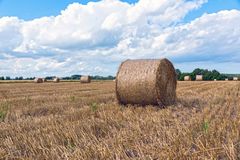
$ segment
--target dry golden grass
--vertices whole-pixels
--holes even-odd
[[[150,106],[145,107],[129,106],[125,107],[119,106],[116,102],[114,87],[114,82],[94,82],[90,84],[70,83],[45,83],[41,84],[27,83],[22,83],[0,84],[0,159],[94,159],[208,159],[240,159],[240,82],[179,82],[177,92],[178,100],[176,106],[171,106],[166,109],[160,109]]]

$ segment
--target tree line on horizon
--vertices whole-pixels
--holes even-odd
[[[37,77],[30,77],[24,78],[23,76],[17,77],[11,78],[13,77],[8,76],[4,77],[5,76],[0,76],[0,80],[33,80]],[[92,80],[114,80],[115,78],[115,77],[110,75],[108,76],[101,76],[97,75],[95,76],[90,76]],[[82,75],[71,75],[73,76],[61,77],[61,79],[66,80],[78,80],[80,79]],[[45,78],[48,80],[52,80],[57,76],[46,76],[48,77],[42,77]]]
[[[177,77],[178,80],[183,81],[185,76],[190,76],[192,80],[194,80],[196,79],[196,75],[203,75],[203,80],[208,80],[210,81],[215,79],[220,80],[224,80],[227,78],[232,81],[233,77],[240,77],[240,74],[223,74],[216,70],[212,70],[196,68],[191,72],[183,72],[179,69],[176,69]],[[25,78],[22,76],[13,78],[9,76],[3,77],[5,76],[0,76],[0,80],[33,80],[36,78],[34,77],[29,77]],[[113,76],[109,75],[110,76],[102,76],[96,75],[94,76],[90,76],[92,80],[113,80],[117,77]],[[61,79],[66,80],[78,80],[83,75],[73,75],[71,76],[61,77]],[[46,76],[48,77],[43,77],[46,78],[48,80],[52,80],[57,76]]]
[[[216,70],[215,69],[213,70],[203,69],[197,68],[195,69],[191,72],[181,72],[181,70],[180,69],[176,69],[177,76],[178,80],[183,81],[185,76],[190,76],[192,80],[196,80],[196,75],[203,75],[203,80],[210,81],[215,79],[218,80],[225,80],[227,77],[229,80],[233,80],[233,77],[239,77],[240,75],[236,74],[223,74]]]

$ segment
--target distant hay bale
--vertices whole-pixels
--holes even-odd
[[[43,78],[43,82],[47,82],[47,79],[45,78]]]
[[[170,61],[166,59],[162,59],[160,60],[130,60],[124,61],[120,66],[116,78],[116,93],[117,99],[120,104],[128,104],[151,105],[155,105],[164,106],[171,105],[175,102],[176,98],[176,92],[177,78],[176,73],[174,67]]]
[[[80,81],[82,83],[91,83],[91,77],[89,76],[81,76]]]
[[[53,79],[54,84],[55,83],[59,83],[60,82],[60,78],[57,77]]]
[[[43,79],[41,78],[35,78],[34,81],[36,83],[43,83]]]
[[[202,81],[203,79],[203,75],[196,75],[196,81]]]
[[[239,77],[233,77],[234,82],[235,81],[238,81],[239,79]]]
[[[217,81],[217,79],[214,79],[214,81]]]
[[[185,76],[184,79],[184,81],[191,81],[191,77],[189,76]]]
[[[225,81],[229,81],[228,77],[227,79],[226,77]]]

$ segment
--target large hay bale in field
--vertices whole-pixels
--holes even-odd
[[[228,77],[227,79],[226,77],[225,81],[229,81]]]
[[[35,78],[34,81],[36,83],[43,83],[43,79],[41,78]]]
[[[45,78],[43,78],[43,82],[47,82],[47,79]]]
[[[60,82],[60,78],[57,77],[53,79],[54,84],[55,83],[59,83]]]
[[[185,76],[184,79],[184,81],[191,81],[191,77],[189,76]]]
[[[239,77],[233,77],[234,82],[235,81],[238,81],[239,79]]]
[[[217,79],[214,79],[214,81],[217,81]]]
[[[203,75],[196,75],[196,81],[202,81],[203,79]]]
[[[176,98],[176,92],[177,78],[176,73],[174,67],[170,61],[166,59],[159,60],[130,60],[124,61],[120,66],[116,78],[116,94],[119,104],[129,104],[152,105],[156,105],[163,106],[170,105],[174,103]]]
[[[89,76],[81,76],[80,81],[82,83],[91,83],[91,77]]]

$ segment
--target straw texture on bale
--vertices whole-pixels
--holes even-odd
[[[196,81],[202,81],[203,79],[203,75],[196,75]]]
[[[185,76],[184,79],[184,81],[191,81],[191,77],[189,76]]]
[[[60,78],[57,78],[57,77],[53,79],[54,84],[55,83],[59,83],[60,82]]]
[[[119,104],[128,104],[151,105],[158,105],[162,107],[165,106],[170,105],[174,103],[176,99],[176,94],[177,78],[176,73],[174,67],[170,61],[166,59],[159,60],[128,60],[122,63],[119,68],[116,78],[116,94]]]
[[[36,83],[43,83],[43,79],[41,78],[35,78],[34,81]]]
[[[233,77],[234,82],[235,81],[238,81],[240,79],[237,77]]]
[[[81,76],[80,81],[82,83],[91,83],[91,77],[89,76]]]

